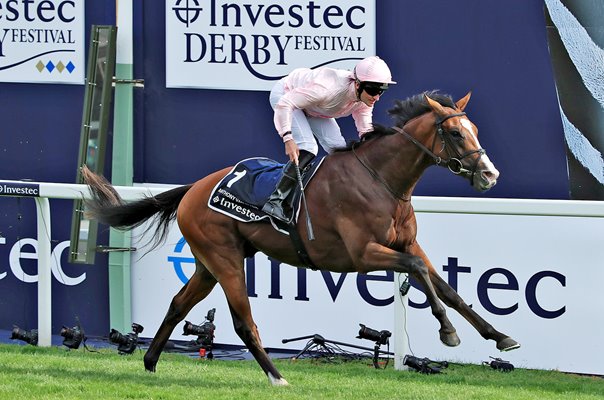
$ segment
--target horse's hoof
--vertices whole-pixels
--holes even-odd
[[[156,372],[156,367],[159,357],[156,357],[148,350],[145,354],[143,358],[144,365],[146,370],[150,372]]]
[[[510,351],[515,349],[520,348],[520,344],[510,337],[506,337],[498,342],[497,345],[497,349],[501,351]]]
[[[266,374],[268,375],[269,382],[274,386],[287,386],[290,384],[283,378],[276,378],[270,373]]]
[[[455,347],[459,345],[461,342],[456,332],[457,331],[454,331],[449,333],[441,332],[440,333],[440,338],[441,342],[447,346],[451,347]]]
[[[152,372],[152,373],[156,372],[156,363],[150,361],[144,360],[144,364],[145,368],[148,372]]]

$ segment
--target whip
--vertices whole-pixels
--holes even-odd
[[[308,240],[311,241],[315,239],[311,220],[307,205],[304,191],[304,187],[299,167],[297,163],[294,163],[297,177],[301,190],[301,197],[302,201],[305,211],[306,217],[306,221]]]

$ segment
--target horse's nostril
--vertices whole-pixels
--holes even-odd
[[[496,170],[485,170],[481,171],[481,175],[485,181],[496,181],[499,175],[499,172]]]

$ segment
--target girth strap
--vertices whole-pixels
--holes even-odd
[[[301,237],[297,229],[296,230],[296,225],[292,223],[287,225],[287,229],[289,233],[289,236],[299,258],[303,265],[312,269],[313,270],[317,270],[319,269],[312,261],[310,257],[307,252]]]

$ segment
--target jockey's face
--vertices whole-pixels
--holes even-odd
[[[360,82],[356,81],[355,85],[359,98],[363,103],[372,108],[379,99],[382,93],[388,88],[387,84],[378,83],[374,82]]]
[[[376,102],[380,99],[381,93],[380,94],[370,95],[366,90],[362,90],[360,94],[359,99],[361,101],[365,104],[370,107],[373,107],[375,103]]]

